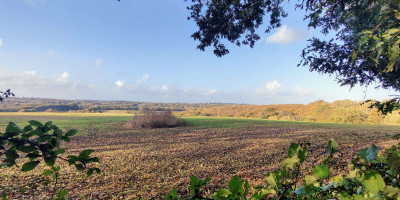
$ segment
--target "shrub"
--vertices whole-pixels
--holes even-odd
[[[186,122],[174,116],[173,116],[171,111],[161,111],[157,112],[146,112],[144,115],[136,116],[131,120],[127,122],[124,126],[125,129],[142,129],[161,128],[174,127],[186,125]]]

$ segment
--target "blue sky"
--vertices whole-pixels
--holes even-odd
[[[221,58],[216,57],[211,48],[203,52],[195,49],[197,44],[190,36],[196,29],[194,22],[186,19],[188,13],[184,0],[165,0],[143,1],[123,0],[119,2],[112,0],[66,0],[62,1],[38,0],[14,0],[12,1],[0,1],[0,89],[11,88],[18,97],[41,97],[71,99],[121,100],[155,102],[217,102],[259,104],[307,103],[318,100],[334,101],[340,99],[362,100],[365,98],[388,99],[391,92],[383,89],[377,90],[371,85],[365,94],[366,87],[356,87],[351,90],[347,87],[339,87],[334,78],[309,71],[307,67],[297,67],[302,49],[306,46],[308,38],[321,35],[316,31],[307,29],[306,23],[302,21],[303,12],[290,13],[280,29],[265,34],[260,30],[262,38],[253,48],[228,45],[231,53]],[[294,9],[293,5],[288,4],[289,9]]]

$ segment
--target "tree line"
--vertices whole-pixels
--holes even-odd
[[[370,105],[374,102],[364,103],[360,101],[342,100],[335,101],[331,103],[321,100],[304,105],[300,104],[261,105],[239,105],[221,106],[209,108],[203,108],[195,109],[178,113],[181,116],[202,116],[225,117],[256,118],[274,120],[301,121],[314,122],[344,123],[369,124],[400,124],[400,114],[396,112],[387,115],[383,115],[377,111],[377,107],[370,108]]]

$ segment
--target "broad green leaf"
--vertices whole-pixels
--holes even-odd
[[[40,127],[42,127],[44,125],[38,121],[34,120],[30,120],[29,123],[31,126]]]
[[[328,143],[329,154],[332,156],[334,152],[335,154],[336,150],[337,152],[338,144],[335,139],[331,138]]]
[[[229,190],[225,189],[221,189],[217,191],[217,193],[211,198],[218,200],[224,200],[228,198],[228,196],[232,194]]]
[[[353,194],[353,199],[356,200],[365,200],[365,198],[361,195],[359,195],[355,194],[354,196]]]
[[[24,146],[20,147],[21,151],[25,153],[29,153],[33,151],[37,150],[37,147],[29,145],[30,146]]]
[[[376,146],[373,143],[370,148],[366,149],[362,149],[358,152],[357,156],[361,157],[362,158],[367,162],[369,162],[375,159],[376,159],[378,153],[380,149],[380,148]]]
[[[57,155],[60,154],[61,154],[65,152],[65,149],[58,149],[53,152]]]
[[[6,133],[22,133],[24,132],[23,129],[22,129],[14,123],[12,122],[11,122],[7,125],[6,129]]]
[[[49,121],[45,123],[44,126],[51,126],[52,125],[52,121]]]
[[[321,179],[326,178],[329,176],[329,168],[327,166],[323,165],[318,165],[320,166],[316,166],[314,170],[314,173],[317,177]]]
[[[261,194],[267,196],[265,195],[272,194],[277,194],[276,190],[275,190],[271,188],[267,189],[261,189]]]
[[[70,130],[66,132],[65,136],[69,137],[72,136],[76,135],[78,131],[73,129],[74,130]]]
[[[242,185],[243,185],[244,181],[243,179],[239,179],[238,176],[235,175],[229,182],[229,186],[228,184],[229,189],[232,194],[243,194],[244,192]]]
[[[300,145],[295,143],[291,143],[291,144],[288,149],[288,158],[294,157],[298,157],[298,151],[301,150]]]
[[[83,151],[82,151],[79,156],[81,158],[85,158],[89,156],[93,151],[92,149],[87,149]]]
[[[399,194],[400,196],[400,189],[398,188],[396,188],[392,186],[387,186],[383,192],[385,196],[389,197],[389,198],[400,197]]]
[[[92,175],[93,173],[93,169],[89,169],[87,172],[87,175],[88,177]]]
[[[307,156],[307,147],[303,147],[303,149],[299,150],[298,153],[298,158],[300,159],[300,163],[302,163],[306,160]]]
[[[302,186],[301,186],[297,189],[295,191],[296,194],[301,196],[304,195],[310,195],[314,193],[315,191],[313,190],[313,186],[310,186],[304,185]]]
[[[57,158],[51,157],[45,157],[44,160],[47,165],[51,167],[54,166],[56,159]]]
[[[57,196],[59,199],[62,198],[67,195],[69,191],[67,190],[62,190],[58,192]]]
[[[276,172],[269,172],[266,177],[265,180],[267,184],[267,186],[271,189],[275,190],[275,192],[276,194],[279,189],[278,184],[280,180],[280,178]]]
[[[33,130],[31,125],[28,125],[23,128],[23,129],[25,132],[32,131]]]
[[[384,181],[381,175],[375,172],[371,173],[366,174],[364,179],[362,182],[367,191],[375,195],[379,195],[379,191],[383,191],[384,190],[386,186]]]
[[[53,174],[53,171],[51,170],[47,170],[43,172],[42,175],[44,176],[48,176]]]
[[[30,171],[34,169],[40,162],[41,161],[30,161],[32,162],[28,162],[23,165],[21,169],[21,171]]]
[[[313,176],[309,175],[308,175],[304,177],[305,181],[305,182],[307,186],[310,185],[315,185],[313,184],[318,183],[317,178]]]
[[[281,163],[281,165],[289,168],[293,168],[296,164],[299,164],[300,160],[297,156],[293,157],[287,158]]]

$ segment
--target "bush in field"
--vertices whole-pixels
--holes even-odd
[[[186,124],[183,120],[173,116],[171,111],[161,111],[157,112],[146,112],[144,115],[136,116],[131,120],[127,122],[124,126],[124,128],[129,129],[145,129],[158,128],[162,128],[173,127],[182,126]]]
[[[301,166],[307,157],[307,145],[291,144],[288,150],[288,157],[281,164],[280,170],[267,173],[265,180],[265,185],[254,186],[252,190],[248,182],[235,176],[230,180],[226,189],[220,189],[216,191],[206,192],[202,189],[211,179],[208,177],[202,180],[194,176],[190,178],[190,185],[188,188],[191,192],[189,197],[179,196],[177,190],[173,190],[164,198],[168,200],[187,199],[208,199],[231,200],[243,200],[248,199],[252,200],[273,199],[340,199],[353,200],[376,199],[400,199],[400,144],[393,146],[382,155],[378,157],[379,148],[373,144],[370,148],[360,150],[356,158],[346,165],[341,162],[334,159],[338,146],[337,142],[332,139],[328,142],[328,153],[326,158],[312,169],[303,169]],[[339,169],[345,169],[344,173],[336,176],[332,176],[332,172]]]

